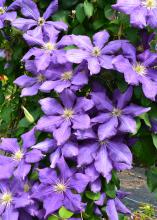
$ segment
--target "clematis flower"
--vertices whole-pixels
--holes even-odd
[[[93,45],[89,37],[80,35],[78,36],[74,35],[70,35],[72,43],[70,44],[73,44],[79,48],[77,49],[72,49],[67,51],[67,60],[73,63],[80,63],[84,60],[86,60],[88,64],[88,68],[90,71],[91,75],[100,73],[101,67],[107,69],[113,69],[112,61],[116,54],[121,50],[122,50],[122,54],[126,55],[126,57],[131,58],[134,49],[131,44],[130,45],[128,41],[119,40],[111,41],[111,42],[107,44],[107,42],[109,38],[109,33],[106,31],[100,31],[93,36]]]
[[[61,105],[56,99],[52,98],[45,98],[39,101],[40,104],[42,109],[46,116],[44,116],[40,119],[39,120],[36,127],[37,129],[38,130],[52,133],[54,137],[57,141],[57,145],[60,145],[66,142],[70,137],[72,132],[72,128],[74,130],[78,129],[82,130],[87,129],[90,127],[90,118],[86,112],[92,108],[93,106],[93,101],[89,99],[83,97],[79,97],[77,98],[74,93],[70,90],[66,89],[61,93],[60,98],[60,99],[62,103]]]
[[[68,36],[64,36],[58,43],[57,41],[59,32],[54,30],[52,31],[49,29],[47,29],[47,33],[46,38],[43,34],[40,29],[35,30],[29,31],[29,34],[24,34],[23,36],[24,38],[30,46],[33,46],[25,55],[22,60],[26,62],[27,61],[33,56],[34,57],[35,57],[34,61],[38,72],[44,70],[49,67],[49,66],[51,62],[54,64],[61,64],[66,63],[65,51],[63,49],[68,42],[67,40]]]
[[[130,15],[130,23],[134,26],[139,28],[143,28],[147,26],[151,26],[152,28],[156,28],[157,26],[156,15],[157,17],[157,4],[156,0],[117,0],[117,3],[111,7],[114,9],[124,13]]]
[[[128,60],[121,56],[119,56],[113,61],[114,67],[115,65],[116,70],[124,74],[125,81],[129,84],[137,86],[137,85],[142,84],[142,88],[144,95],[148,98],[154,101],[157,94],[157,71],[155,68],[157,61],[157,56],[156,54],[151,52],[148,50],[147,50],[141,54],[138,55],[136,60],[133,62],[128,61]]]
[[[32,201],[29,196],[28,193],[23,191],[23,183],[16,179],[11,179],[13,180],[5,180],[1,181],[0,186],[0,215],[2,219],[3,220],[10,220],[8,219],[18,220],[20,215],[20,211],[21,211],[29,205],[30,205]]]
[[[34,198],[38,199],[43,202],[43,205],[46,212],[45,217],[53,213],[63,206],[69,210],[73,212],[78,213],[84,210],[85,206],[85,204],[81,202],[81,197],[79,193],[83,192],[88,184],[89,180],[86,175],[85,175],[81,173],[77,173],[71,170],[70,169],[63,158],[62,158],[58,161],[57,166],[59,170],[59,174],[57,174],[56,170],[50,168],[46,168],[39,171],[39,179],[41,183],[37,189],[37,190],[33,195]],[[77,191],[75,192],[77,193],[73,193],[73,190]]]
[[[132,167],[132,154],[130,150],[127,145],[123,143],[121,139],[117,138],[107,138],[103,140],[100,140],[98,136],[92,129],[88,129],[88,132],[80,131],[76,132],[77,138],[82,140],[86,140],[80,147],[79,152],[77,157],[77,161],[78,167],[87,166],[85,169],[85,173],[90,177],[91,183],[91,190],[95,192],[99,192],[101,189],[101,182],[100,177],[99,179],[100,173],[108,182],[111,180],[112,174],[112,170],[123,171],[121,170],[131,169]]]
[[[3,152],[7,153],[7,155],[1,155],[0,158],[0,164],[1,170],[0,175],[0,179],[5,179],[9,178],[14,174],[15,177],[24,179],[30,171],[31,169],[31,164],[38,162],[42,159],[44,155],[39,150],[35,149],[32,150],[31,147],[35,144],[36,140],[35,138],[34,129],[33,129],[28,132],[24,134],[21,136],[23,143],[22,147],[20,147],[16,138],[3,138],[1,139],[0,148]]]
[[[6,6],[5,5],[6,0],[0,0],[0,28],[1,30],[4,26],[5,21],[12,21],[16,19],[17,13],[14,11],[12,11],[12,4],[9,6],[8,7]]]
[[[39,28],[44,31],[46,30],[44,29],[48,29],[52,31],[54,30],[52,29],[63,30],[67,30],[67,26],[68,27],[64,22],[58,21],[47,21],[48,18],[58,10],[58,0],[52,0],[52,1],[44,13],[43,16],[41,16],[36,4],[36,3],[30,0],[18,0],[14,3],[14,7],[21,7],[21,13],[26,17],[24,18],[18,18],[12,22],[12,25],[18,29],[19,29],[25,32],[31,29],[35,29],[33,30],[35,31]]]
[[[50,160],[51,164],[50,166],[51,168],[55,168],[58,161],[59,160],[63,157],[65,158],[72,159],[77,157],[79,150],[78,144],[76,140],[72,138],[62,145],[58,146],[56,140],[47,138],[47,139],[42,142],[35,144],[37,145],[32,146],[32,149],[37,149],[44,153],[45,154],[50,154]]]
[[[115,90],[113,97],[113,101],[110,100],[105,93],[101,89],[91,93],[92,99],[94,102],[97,109],[100,113],[95,117],[91,119],[91,122],[95,124],[100,124],[99,128],[98,129],[98,136],[100,141],[102,141],[107,138],[114,136],[118,131],[120,132],[124,132],[135,133],[136,129],[136,122],[134,118],[150,110],[150,108],[145,108],[134,104],[126,105],[130,102],[132,95],[132,91],[133,91],[132,87],[130,87],[124,92],[126,93],[122,93],[121,94],[119,90]]]
[[[72,91],[76,91],[83,87],[84,85],[88,83],[88,69],[87,69],[85,64],[83,63],[81,63],[78,67],[73,70],[73,67],[71,63],[67,63],[64,65],[58,65],[50,67],[46,72],[52,73],[51,74],[51,79],[46,81],[40,86],[40,90],[44,92],[49,92],[54,89],[56,92],[61,93],[64,89],[68,88],[72,90]]]
[[[40,86],[42,86],[46,80],[48,80],[52,78],[52,73],[49,71],[40,71],[38,72],[34,61],[30,60],[26,62],[25,67],[27,71],[31,72],[33,76],[23,75],[17,78],[14,82],[17,85],[21,88],[22,88],[21,95],[21,97],[28,96],[32,96],[37,94],[39,90]]]

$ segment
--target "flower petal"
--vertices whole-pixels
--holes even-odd
[[[43,18],[46,20],[53,14],[58,10],[58,0],[53,0],[49,5],[43,15]]]
[[[109,39],[109,37],[110,37],[108,32],[105,30],[103,31],[101,31],[95,34],[94,34],[93,38],[93,42],[95,46],[99,47],[101,49],[104,45]]]
[[[73,124],[72,128],[74,129],[78,129],[82,130],[87,129],[90,127],[90,119],[88,115],[86,114],[82,115],[75,115],[72,120]]]
[[[42,111],[47,115],[56,115],[63,114],[63,109],[59,102],[57,102],[57,100],[53,98],[43,98],[45,99],[41,99],[39,102],[41,106]]]
[[[119,130],[123,132],[135,133],[136,129],[136,122],[133,118],[128,115],[122,115],[122,117],[121,115],[119,119],[120,121],[120,125]]]
[[[87,59],[89,57],[89,53],[80,49],[70,49],[72,50],[68,50],[66,54],[67,60],[73,63],[79,64],[80,63],[85,59]]]

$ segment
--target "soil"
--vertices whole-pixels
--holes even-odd
[[[157,195],[154,194],[150,192],[147,186],[147,184],[145,174],[145,169],[143,168],[134,168],[133,170],[121,172],[119,175],[121,181],[121,185],[122,189],[128,192],[130,192],[130,196],[129,194],[126,199],[124,199],[125,204],[133,211],[138,210],[138,209],[142,202],[143,203],[147,203],[152,204],[155,208],[157,211]]]

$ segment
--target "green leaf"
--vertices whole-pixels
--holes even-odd
[[[27,109],[23,106],[22,107],[22,108],[24,111],[25,116],[28,121],[28,122],[33,123],[34,123],[35,119],[34,121],[34,118]]]
[[[156,148],[157,148],[157,134],[152,134],[153,143]]]
[[[84,20],[86,16],[85,17],[84,6],[82,2],[81,4],[77,5],[76,10],[76,16],[77,20],[81,23],[83,23]]]
[[[99,19],[101,20],[96,20],[93,22],[93,26],[94,30],[98,30],[100,28],[104,25],[104,19]]]
[[[35,181],[36,180],[38,179],[38,173],[39,172],[35,171],[31,173],[33,174],[30,175],[30,179]]]
[[[89,18],[93,15],[94,9],[93,4],[89,2],[86,0],[84,3],[84,9],[85,15]]]
[[[88,190],[85,194],[87,198],[91,199],[91,200],[95,201],[99,200],[100,196],[100,193],[94,193],[89,191]]]
[[[151,192],[153,192],[157,190],[157,168],[154,167],[152,168],[149,170],[148,169],[147,176],[147,183],[149,188]]]
[[[48,220],[58,220],[59,218],[57,216],[53,215],[49,217],[48,216]]]
[[[145,124],[149,127],[151,127],[151,124],[149,118],[148,113],[145,113],[139,116],[139,118],[143,120],[144,120]]]
[[[137,118],[136,123],[136,130],[134,134],[134,135],[137,134],[137,133],[139,130],[141,126],[141,122],[139,118]]]
[[[67,219],[72,217],[73,215],[73,213],[72,212],[68,210],[67,210],[64,206],[60,208],[59,211],[59,216],[64,219]]]
[[[107,184],[105,184],[105,189],[106,195],[110,197],[111,198],[115,198],[116,197],[115,184],[111,182]]]

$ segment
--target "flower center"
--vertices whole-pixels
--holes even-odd
[[[102,145],[106,144],[108,142],[105,140],[101,141],[99,141],[99,144]]]
[[[55,50],[56,49],[56,45],[49,42],[47,44],[46,42],[43,48],[46,50]]]
[[[31,187],[27,184],[24,184],[24,192],[29,192],[30,188]]]
[[[63,183],[57,183],[54,187],[54,191],[61,193],[66,191],[66,187],[67,188],[65,184]]]
[[[157,0],[143,0],[142,2],[143,6],[144,6],[149,9],[157,8]]]
[[[68,72],[64,72],[61,76],[61,79],[65,81],[70,80],[71,79],[73,74],[72,71],[66,71]]]
[[[42,26],[45,22],[45,19],[42,17],[41,16],[38,20],[38,25]]]
[[[37,76],[38,82],[42,82],[45,81],[45,76],[42,74],[40,74]]]
[[[137,63],[137,64],[133,66],[133,69],[138,75],[143,76],[147,74],[147,70],[145,66],[139,63]]]
[[[71,109],[65,109],[63,115],[66,119],[71,119],[73,117],[74,111]]]
[[[6,192],[8,193],[4,193],[1,198],[0,201],[2,205],[9,205],[12,201],[13,200],[12,195],[10,192]]]
[[[7,8],[1,7],[0,8],[0,15],[3,15],[5,13],[6,9]]]
[[[22,161],[20,160],[22,159],[24,155],[22,151],[20,150],[18,150],[13,156],[14,159],[18,161]]]
[[[112,112],[112,115],[118,117],[122,114],[122,110],[118,109],[119,108],[114,108]]]
[[[92,53],[92,55],[96,57],[100,56],[101,52],[101,51],[98,47],[94,47]]]

